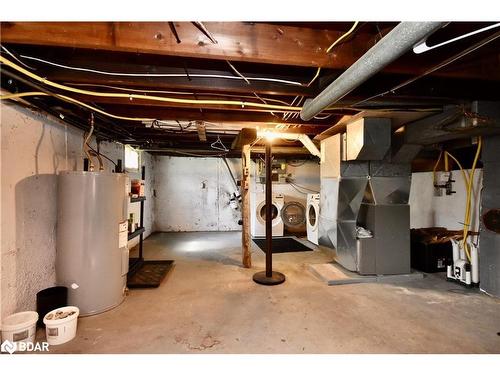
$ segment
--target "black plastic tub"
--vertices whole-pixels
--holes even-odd
[[[47,313],[55,309],[62,307],[67,306],[68,288],[60,286],[56,286],[42,290],[37,293],[36,298],[37,311],[39,315],[39,318],[36,324],[41,327],[44,327],[43,319]]]

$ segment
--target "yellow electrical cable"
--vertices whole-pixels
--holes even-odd
[[[466,242],[468,235],[469,230],[470,232],[471,210],[471,202],[472,190],[474,179],[474,175],[476,167],[480,154],[482,146],[482,137],[478,137],[478,144],[469,179],[469,183],[467,189],[466,213],[464,223],[464,230],[462,246],[464,248],[469,261],[470,263],[471,258],[467,243]]]
[[[469,183],[468,177],[460,162],[450,153],[446,151],[445,154],[451,158],[453,159],[453,160],[458,166],[462,173],[466,190]]]
[[[0,100],[16,99],[28,96],[51,96],[51,95],[44,92],[25,92],[21,93],[17,93],[5,94],[0,96]]]
[[[329,53],[335,46],[352,33],[359,23],[359,21],[355,21],[351,28],[345,33],[342,35],[336,40],[327,48],[326,53]],[[308,87],[316,80],[320,73],[322,67],[318,67],[318,68],[315,75],[311,81],[307,84]]]
[[[25,75],[37,81],[49,86],[59,89],[80,94],[92,96],[103,97],[121,98],[157,101],[175,103],[201,105],[226,105],[242,107],[247,107],[264,108],[274,110],[294,111],[298,112],[301,111],[302,107],[297,107],[250,102],[222,100],[207,100],[185,99],[147,95],[127,94],[120,93],[98,92],[79,89],[56,83],[41,77],[25,69],[2,56],[0,56],[0,62]]]
[[[157,119],[153,118],[148,118],[128,117],[116,115],[107,112],[87,104],[73,98],[58,94],[51,94],[43,92],[26,92],[22,93],[6,94],[0,96],[0,100],[15,99],[30,96],[52,96],[64,101],[79,105],[86,108],[109,117],[116,119],[131,121],[141,121],[139,122],[148,121],[153,121]]]
[[[433,186],[435,186],[437,181],[436,180],[436,173],[437,167],[442,157],[443,153],[443,151],[441,150],[438,158],[433,168]]]
[[[98,87],[109,88],[123,91],[143,93],[171,94],[184,95],[197,95],[191,92],[173,91],[162,90],[140,89],[135,89],[122,87],[118,86],[97,84],[75,83],[67,82],[63,82],[71,87],[77,86],[94,87]],[[198,95],[211,96],[231,97],[240,98],[249,98],[253,99],[254,97],[247,95],[237,95],[218,93],[207,92],[203,92]],[[271,101],[286,105],[290,104],[282,100],[275,99],[273,98],[264,97],[260,99],[264,99],[266,102]]]
[[[148,121],[153,121],[157,119],[152,118],[148,118],[130,117],[115,115],[99,109],[82,102],[67,96],[62,95],[58,94],[54,94],[54,97],[59,98],[62,100],[82,106],[96,112],[100,113],[104,115],[115,119],[133,121],[141,121],[139,122]]]

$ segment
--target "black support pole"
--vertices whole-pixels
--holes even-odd
[[[277,285],[283,283],[285,280],[285,275],[281,273],[272,270],[272,231],[273,211],[272,188],[272,147],[270,139],[266,144],[265,153],[266,186],[265,202],[266,214],[265,220],[266,220],[266,266],[266,270],[254,274],[253,279],[256,283],[264,285]]]
[[[266,183],[265,190],[266,224],[265,232],[266,234],[266,277],[272,277],[272,226],[273,214],[272,191],[272,162],[271,157],[272,149],[271,142],[267,142],[265,148],[265,161]]]
[[[144,210],[145,202],[142,200],[140,203],[140,227],[144,229]],[[139,248],[139,257],[142,261],[143,257],[143,244],[144,236],[143,238],[144,233],[140,233]],[[146,177],[145,174],[145,166],[142,166],[141,171],[141,179],[144,181]]]

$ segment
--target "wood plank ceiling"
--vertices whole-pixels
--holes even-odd
[[[395,92],[361,104],[357,103],[419,74],[465,49],[486,35],[474,36],[420,55],[408,53],[350,94],[335,106],[308,122],[301,121],[297,111],[254,107],[251,103],[300,107],[307,98],[312,98],[361,56],[393,27],[395,23],[361,22],[352,33],[327,54],[326,49],[351,27],[353,23],[339,22],[335,23],[171,22],[114,22],[40,23],[6,22],[1,24],[2,56],[43,79],[81,90],[126,94],[123,98],[72,92],[40,82],[8,66],[2,66],[1,83],[4,92],[44,92],[52,95],[24,96],[25,102],[62,118],[67,122],[82,129],[88,129],[89,108],[80,103],[96,108],[96,132],[100,139],[110,139],[147,149],[163,149],[167,153],[178,150],[206,153],[215,151],[209,146],[219,137],[228,148],[242,127],[273,128],[315,136],[335,124],[345,115],[353,115],[364,109],[380,109],[396,111],[436,110],[447,104],[476,99],[499,100],[498,83],[500,79],[500,44],[498,40]],[[451,23],[431,37],[437,42],[477,29],[491,23]],[[182,100],[166,101],[145,100],[137,97],[145,94]],[[68,95],[74,102],[69,102],[51,94]],[[200,136],[200,127],[205,128],[206,138]],[[122,118],[146,118],[143,122]],[[246,102],[242,105],[231,104],[227,101]],[[309,84],[320,67],[318,78]],[[295,144],[283,141],[287,147]],[[197,101],[187,103],[183,99]]]

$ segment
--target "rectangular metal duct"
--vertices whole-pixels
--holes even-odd
[[[346,160],[356,160],[360,161],[377,160],[382,160],[389,150],[391,146],[391,120],[388,118],[362,118],[352,123],[348,124],[346,131]]]

